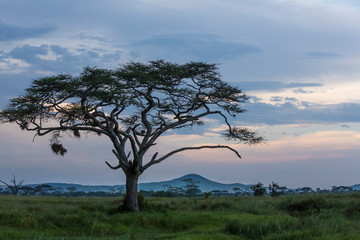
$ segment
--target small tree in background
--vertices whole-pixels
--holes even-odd
[[[240,194],[241,193],[241,189],[238,187],[234,187],[233,190],[234,191],[236,196]]]
[[[25,195],[33,195],[35,192],[34,188],[28,186],[24,186],[21,188],[21,192]]]
[[[310,187],[303,187],[297,190],[303,193],[311,193],[315,191]]]
[[[269,189],[270,195],[271,197],[275,197],[279,195],[278,191],[279,187],[279,185],[277,183],[273,182],[271,183],[273,184],[269,184]]]
[[[54,194],[57,196],[61,196],[63,193],[63,188],[61,187],[58,187],[54,188]]]
[[[184,193],[188,196],[195,196],[201,193],[201,190],[199,189],[199,185],[198,185],[200,181],[189,178],[182,180],[183,181],[187,184],[182,188],[184,189]]]
[[[68,192],[69,190],[69,195],[72,196],[74,196],[74,194],[77,188],[75,187],[67,187]]]
[[[22,189],[22,185],[24,181],[24,180],[17,181],[15,176],[14,174],[10,181],[10,183],[7,183],[1,180],[0,181],[1,183],[5,184],[5,185],[11,192],[11,194],[16,196],[18,195],[20,190]]]
[[[206,199],[210,197],[212,193],[210,192],[205,192],[204,195],[205,200]]]
[[[253,192],[254,196],[264,196],[266,193],[266,189],[264,188],[262,183],[260,182],[256,184],[252,186],[251,185],[251,189]]]
[[[51,185],[45,184],[40,184],[42,185],[37,185],[35,188],[35,192],[37,192],[41,195],[45,195],[49,193],[54,191],[55,190]]]
[[[159,138],[177,129],[199,125],[204,125],[202,119],[214,117],[220,118],[225,126],[224,135],[227,140],[234,140],[240,143],[251,144],[261,142],[262,138],[249,129],[231,125],[228,118],[237,116],[245,111],[241,106],[248,98],[239,88],[233,87],[222,81],[216,65],[199,62],[192,62],[180,65],[159,60],[152,61],[147,64],[131,62],[114,70],[94,68],[87,68],[77,77],[66,74],[44,77],[33,81],[31,85],[22,96],[11,99],[8,107],[0,112],[0,120],[5,123],[17,123],[23,130],[34,131],[36,136],[51,135],[50,145],[53,152],[62,156],[68,151],[61,142],[61,136],[71,134],[76,137],[80,137],[82,132],[92,132],[107,138],[113,147],[112,151],[117,161],[116,165],[105,162],[111,169],[122,169],[126,177],[126,193],[124,209],[128,211],[138,211],[137,194],[139,177],[146,169],[167,159],[175,154],[185,151],[204,149],[227,149],[233,152],[240,158],[240,154],[233,148],[227,145],[195,145],[182,147],[163,153],[152,153],[148,157],[149,149],[156,145]]]

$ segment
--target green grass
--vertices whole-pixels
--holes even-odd
[[[106,239],[110,240],[127,239],[250,239],[258,240],[307,239],[323,240],[348,239],[360,239],[360,194],[331,194],[329,195],[309,195],[283,196],[275,198],[265,197],[235,197],[199,198],[146,198],[140,213],[121,213],[117,212],[118,205],[114,203],[117,198],[88,198],[0,196],[0,239],[24,239],[39,240],[50,239],[59,240],[64,239],[85,240]]]

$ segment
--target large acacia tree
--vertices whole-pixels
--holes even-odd
[[[177,153],[189,150],[224,148],[232,151],[240,158],[239,152],[227,145],[211,145],[185,146],[168,152],[149,154],[148,150],[155,145],[160,137],[172,130],[202,124],[203,117],[220,116],[228,127],[224,133],[226,138],[248,144],[253,144],[263,140],[253,132],[245,128],[233,126],[228,121],[229,117],[235,117],[244,111],[241,104],[248,99],[241,90],[222,81],[216,65],[199,62],[192,62],[180,65],[159,60],[150,62],[146,64],[142,63],[131,62],[114,70],[95,68],[85,68],[81,74],[75,77],[67,74],[46,77],[35,80],[22,96],[11,99],[8,107],[0,112],[2,122],[16,122],[23,130],[34,131],[37,136],[51,135],[51,148],[55,153],[64,155],[67,151],[60,141],[60,137],[65,133],[80,137],[81,132],[93,132],[108,138],[113,147],[112,151],[117,160],[115,164],[104,162],[112,169],[122,169],[126,176],[126,192],[125,209],[129,211],[138,211],[137,196],[138,177],[148,168],[153,165],[161,162]]]

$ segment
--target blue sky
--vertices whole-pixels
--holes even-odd
[[[236,124],[258,130],[268,141],[264,144],[250,147],[238,145],[231,145],[240,151],[243,159],[237,159],[231,152],[206,150],[183,153],[149,169],[140,177],[142,182],[165,180],[189,173],[198,173],[208,178],[222,182],[256,183],[260,181],[267,184],[273,181],[291,187],[307,186],[329,188],[333,185],[351,185],[360,183],[360,93],[360,5],[358,1],[344,0],[184,0],[180,1],[150,0],[119,1],[115,0],[69,1],[22,0],[10,1],[0,0],[0,108],[5,107],[9,99],[22,93],[32,80],[42,76],[61,73],[78,74],[85,65],[114,68],[129,61],[146,61],[160,59],[181,63],[189,61],[203,61],[218,64],[223,80],[243,89],[252,98],[244,107],[248,111],[235,120]],[[6,124],[0,126],[0,179],[7,180],[14,174],[28,183],[49,182],[70,182],[86,184],[115,184],[124,183],[123,172],[111,170],[103,163],[115,161],[107,140],[89,135],[81,139],[65,139],[70,152],[63,158],[55,155],[50,151],[48,137],[33,139],[33,135],[19,130],[16,126]],[[166,151],[186,144],[213,143],[225,143],[217,133],[222,127],[221,122],[208,119],[206,129],[192,129],[187,132],[167,137],[159,143],[159,151]]]

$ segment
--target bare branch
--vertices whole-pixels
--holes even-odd
[[[10,190],[13,195],[18,195],[19,190],[23,189],[22,188],[22,185],[24,181],[25,180],[21,180],[17,182],[14,174],[10,181],[12,183],[10,184],[9,184],[1,180],[0,181],[1,183],[5,184],[8,189]]]
[[[121,165],[120,164],[114,167],[110,165],[106,160],[105,162],[111,169],[115,170],[121,168]]]
[[[241,156],[238,151],[237,151],[231,147],[226,145],[202,145],[204,146],[192,147],[186,147],[180,148],[176,150],[170,152],[163,156],[158,159],[156,159],[158,153],[155,153],[150,162],[146,164],[143,168],[143,171],[152,165],[159,163],[163,161],[173,155],[180,152],[185,151],[191,150],[210,149],[214,149],[223,148],[228,149],[236,154],[238,158],[241,158]]]

